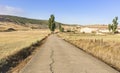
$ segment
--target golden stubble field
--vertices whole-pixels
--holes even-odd
[[[105,36],[101,35],[85,34],[81,34],[65,33],[60,33],[62,34],[58,34],[58,35],[67,41],[75,45],[85,51],[91,54],[107,63],[113,67],[114,67],[119,70],[120,70],[120,35],[116,34],[118,35],[103,35]]]
[[[29,47],[31,44],[36,43],[36,42],[41,40],[49,34],[51,32],[48,30],[33,30],[29,31],[21,31],[7,32],[0,32],[0,61],[3,57],[4,58],[17,52],[23,49],[24,48]]]

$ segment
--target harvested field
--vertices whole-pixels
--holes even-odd
[[[13,55],[17,52],[18,52],[24,48],[28,47],[33,44],[36,43],[36,42],[41,40],[45,37],[50,33],[48,30],[35,30],[31,31],[22,31],[8,32],[0,32],[0,39],[1,37],[0,42],[0,62],[4,61],[1,59],[5,58],[9,57],[7,56]]]
[[[103,35],[105,36],[101,35],[87,34],[78,34],[66,33],[62,33],[58,35],[67,41],[75,45],[85,51],[89,53],[102,60],[111,66],[119,70],[120,70],[120,55],[119,57],[120,53],[120,35]]]

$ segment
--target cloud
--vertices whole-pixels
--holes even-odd
[[[9,15],[21,15],[25,12],[20,8],[15,7],[4,5],[0,5],[0,14]]]

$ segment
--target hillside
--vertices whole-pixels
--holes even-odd
[[[43,20],[33,19],[22,17],[15,16],[5,15],[0,15],[0,26],[2,26],[2,27],[0,27],[1,28],[5,28],[3,26],[5,25],[6,26],[12,26],[10,25],[15,26],[19,27],[19,26],[23,28],[23,27],[27,28],[26,27],[33,29],[44,29],[48,28],[48,24],[47,26],[48,22],[47,20]],[[58,22],[56,22],[57,28],[59,24],[62,24]],[[8,28],[9,28],[10,27],[8,27]]]
[[[46,24],[48,22],[45,20],[43,20],[31,19],[23,17],[14,16],[6,15],[0,15],[0,21],[4,22],[8,21],[6,22],[12,22],[20,24],[24,24],[28,23],[35,24]]]

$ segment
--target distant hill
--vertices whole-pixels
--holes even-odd
[[[47,23],[48,25],[48,20],[43,20],[33,19],[22,17],[15,16],[5,15],[0,15],[0,22],[1,22],[5,23],[3,22],[10,23],[11,23],[19,25],[26,27],[29,27],[33,29],[39,29],[39,28],[43,29],[48,28],[48,27]],[[56,22],[57,28],[59,24],[62,24],[58,22]]]
[[[23,25],[27,23],[36,24],[47,24],[47,20],[43,20],[31,19],[23,17],[14,16],[6,15],[0,15],[0,21],[5,22],[13,22],[19,24],[23,24]]]
[[[102,24],[96,24],[92,25],[86,25],[85,27],[93,28],[104,29],[108,29],[108,25]]]

